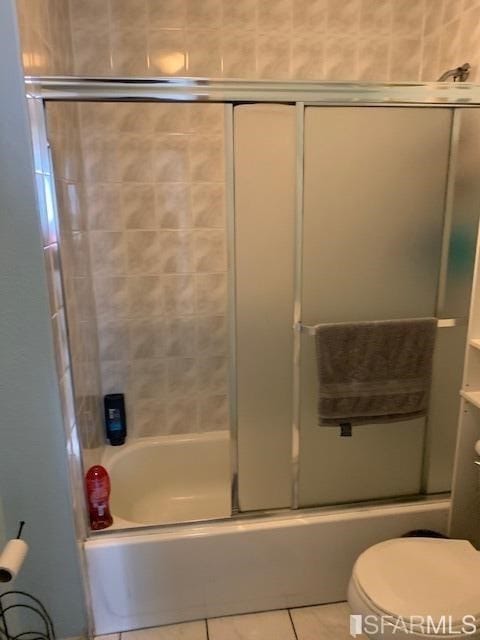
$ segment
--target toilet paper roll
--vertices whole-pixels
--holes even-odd
[[[7,583],[13,581],[16,577],[22,566],[28,551],[28,545],[24,540],[18,539],[13,539],[8,542],[0,556],[0,583]]]

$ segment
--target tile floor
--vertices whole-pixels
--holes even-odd
[[[107,636],[98,636],[95,640],[350,640],[349,627],[349,617],[350,611],[347,603],[338,603],[300,608],[234,616],[204,620],[135,631]],[[366,638],[362,635],[356,638]]]

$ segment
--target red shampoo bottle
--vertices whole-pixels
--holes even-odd
[[[90,468],[86,475],[86,486],[90,519],[90,523],[92,530],[100,530],[110,527],[113,523],[113,519],[111,515],[109,507],[110,487],[110,479],[107,471],[102,465],[95,465]]]

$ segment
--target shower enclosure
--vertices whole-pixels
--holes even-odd
[[[244,587],[228,585],[220,574],[213,580],[215,615],[280,606],[331,601],[339,597],[357,547],[419,526],[443,529],[451,482],[480,197],[477,169],[480,158],[480,95],[475,87],[224,82],[36,79],[29,86],[39,188],[59,240],[65,319],[58,313],[57,336],[67,335],[72,376],[75,425],[70,441],[72,468],[76,513],[85,518],[81,473],[93,463],[104,463],[111,473],[114,528],[87,536],[86,550],[97,634],[204,616],[206,595],[183,586],[159,609],[169,575],[179,575],[187,554],[195,568],[193,581],[205,589],[205,568],[190,554],[227,554],[234,575],[252,553],[241,534],[250,531],[263,571],[291,584],[291,591],[264,584],[264,600],[250,601],[247,593],[262,576],[252,568]],[[340,437],[339,428],[318,426],[316,411],[316,369],[313,327],[319,323],[430,317],[438,318],[429,414],[425,419],[354,427],[352,438]],[[125,393],[130,437],[124,447],[106,446],[102,422],[102,396],[108,392]],[[305,586],[308,564],[293,567],[282,536],[288,534],[323,560],[316,576]],[[344,526],[352,542],[340,557],[324,555]],[[109,597],[101,580],[114,563],[117,583],[134,585]],[[336,560],[339,580],[323,587],[327,563]],[[152,594],[150,603],[133,604],[128,597],[137,591]],[[147,577],[149,565],[161,567],[161,577]],[[182,547],[182,539],[199,548]]]
[[[67,319],[74,370],[75,391],[84,445],[92,457],[114,465],[113,506],[123,523],[152,524],[224,517],[236,512],[309,507],[448,492],[450,485],[479,196],[472,155],[480,121],[476,110],[449,107],[375,105],[142,103],[47,101],[46,114],[59,202],[59,233]],[[314,338],[304,328],[319,323],[435,316],[439,321],[429,418],[391,425],[357,426],[351,439],[339,438],[338,429],[317,426]],[[163,438],[158,445],[150,441],[151,466],[137,453],[119,477],[113,448],[103,452],[101,396],[125,392],[131,438]],[[169,483],[176,484],[176,473],[183,479],[170,497],[183,510],[168,504]],[[168,444],[176,463],[168,465],[160,450]],[[193,469],[192,437],[201,451]],[[224,432],[208,444],[207,433]]]

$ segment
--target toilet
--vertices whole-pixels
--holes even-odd
[[[366,637],[375,639],[408,637],[412,639],[480,638],[480,553],[466,540],[407,537],[385,541],[370,547],[359,556],[354,566],[348,589],[348,600],[353,614],[362,615],[362,631]],[[352,635],[359,631],[359,618],[351,622]]]

